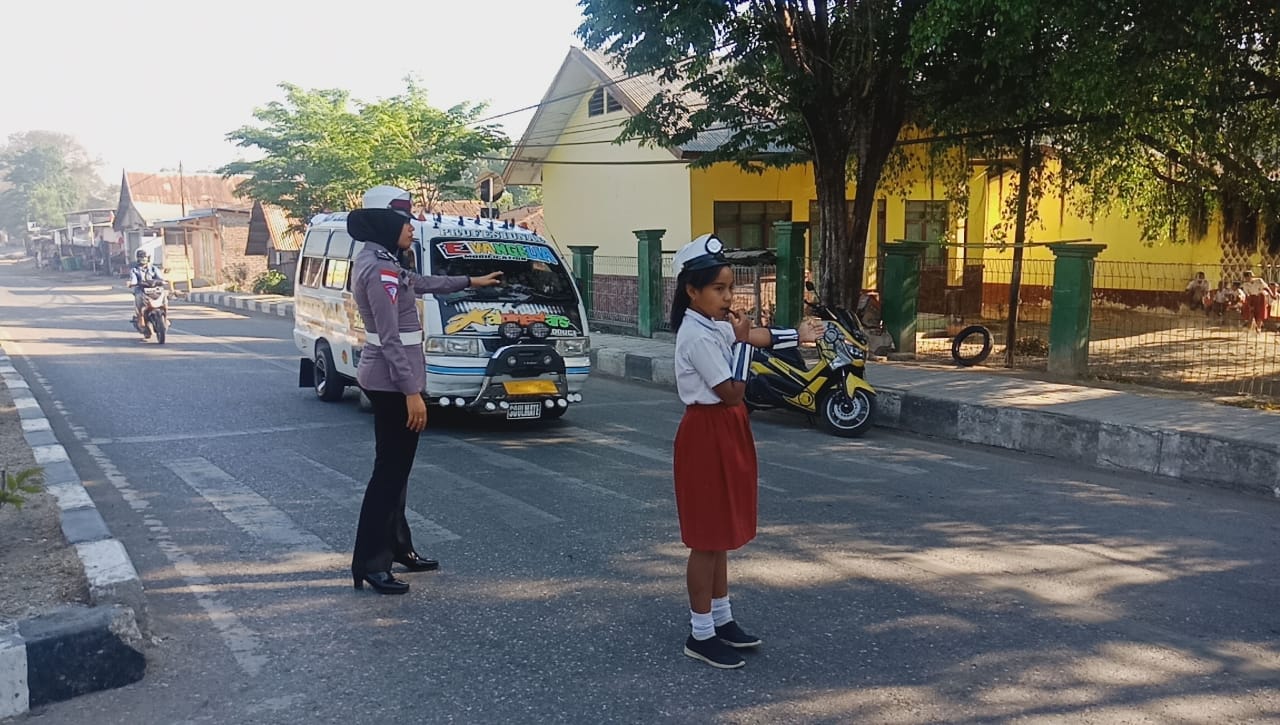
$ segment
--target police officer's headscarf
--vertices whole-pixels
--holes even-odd
[[[400,253],[398,244],[403,228],[408,222],[405,216],[392,209],[378,209],[359,209],[349,212],[347,218],[347,232],[356,241],[371,242],[383,247],[393,255]]]

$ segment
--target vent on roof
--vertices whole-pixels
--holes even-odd
[[[596,89],[589,100],[588,111],[589,117],[598,116],[622,110],[622,106],[603,86]]]

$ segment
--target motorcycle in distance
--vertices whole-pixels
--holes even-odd
[[[153,280],[145,284],[143,292],[143,305],[141,317],[135,315],[131,321],[137,331],[143,335],[144,339],[150,339],[153,330],[158,344],[164,344],[167,336],[167,311],[168,291],[164,282],[157,280]]]
[[[826,432],[843,437],[860,437],[871,425],[875,407],[875,390],[865,379],[865,368],[868,350],[868,338],[855,317],[848,310],[830,307],[820,300],[805,302],[815,316],[825,323],[825,332],[816,342],[820,358],[812,368],[808,367],[798,348],[776,350],[758,349],[753,356],[745,398],[749,410],[787,409],[817,416]],[[813,283],[806,283],[806,289],[814,293]]]

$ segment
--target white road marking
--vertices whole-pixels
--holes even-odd
[[[133,436],[110,438],[94,438],[89,441],[96,445],[138,444],[198,440],[244,436],[253,436],[344,427],[360,424],[364,425],[363,421],[349,421],[345,422],[319,423],[307,423],[294,425],[253,428],[245,428],[228,431],[216,431],[180,434]]]
[[[459,439],[453,439],[453,447],[465,449],[468,453],[476,458],[482,459],[511,471],[527,471],[540,474],[554,482],[589,491],[593,493],[625,501],[642,508],[650,508],[655,505],[606,487],[587,482],[538,465],[527,460],[499,452],[485,446],[472,443]]]
[[[572,438],[565,442],[585,442],[608,447],[621,452],[663,463],[669,466],[673,464],[673,452],[665,451],[633,441],[600,434],[593,431],[577,427],[560,427],[557,431],[569,434]]]
[[[307,457],[298,451],[287,450],[282,452],[284,456],[302,465],[313,468],[327,477],[346,484],[349,488],[344,492],[335,491],[319,482],[313,482],[313,488],[331,500],[349,510],[358,511],[366,484],[324,464]],[[445,541],[460,540],[460,536],[432,520],[421,515],[411,508],[406,506],[405,515],[412,531],[415,543],[436,543]]]
[[[262,652],[263,644],[261,636],[242,622],[231,607],[227,606],[215,593],[210,579],[194,559],[174,542],[169,529],[154,512],[142,520],[159,548],[182,578],[198,604],[205,613],[241,669],[250,677],[257,677],[268,663],[268,657]],[[81,443],[107,479],[136,512],[142,513],[150,504],[140,495],[99,447],[91,443],[87,431],[73,422],[65,407],[56,397],[46,378],[31,364],[33,375],[65,420],[74,437]],[[8,344],[20,355],[21,348],[14,343]]]
[[[764,465],[810,476],[815,476],[846,484],[850,484],[868,482],[880,482],[880,479],[874,479],[863,476],[857,476],[855,471],[851,472],[851,476],[843,477],[836,476],[829,473],[808,468],[779,463],[771,461],[765,461]]]
[[[291,364],[285,363],[277,359],[263,355],[241,346],[225,342],[218,338],[205,336],[176,327],[171,327],[171,331],[177,331],[184,337],[192,338],[210,343],[216,344],[284,370],[294,372],[298,369],[296,361]]]
[[[486,498],[498,504],[495,508],[496,515],[506,523],[516,528],[562,523],[562,519],[532,505],[501,492],[483,485],[443,467],[419,462],[415,466],[415,472],[429,471],[433,481],[440,485],[450,486],[470,494]]]
[[[227,519],[251,537],[293,554],[311,555],[332,553],[332,549],[315,535],[301,528],[283,511],[274,506],[265,498],[206,459],[197,457],[170,461],[165,464],[188,485],[198,493]]]

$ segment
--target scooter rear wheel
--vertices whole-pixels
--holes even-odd
[[[829,389],[820,395],[818,402],[818,416],[824,429],[834,435],[851,438],[861,436],[870,428],[874,415],[875,404],[873,395],[862,389],[855,390],[852,396],[839,389]]]

